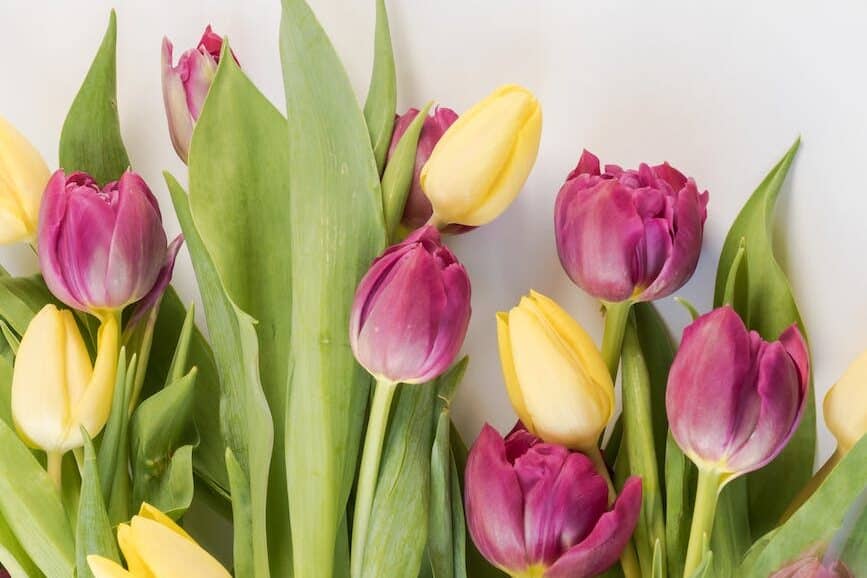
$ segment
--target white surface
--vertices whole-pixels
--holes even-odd
[[[812,341],[818,400],[867,343],[867,268],[865,264],[867,200],[860,175],[867,152],[867,82],[863,73],[867,41],[862,29],[867,13],[865,5],[848,1],[828,10],[819,3],[765,2],[600,2],[504,0],[389,1],[398,70],[400,110],[432,98],[461,112],[501,83],[518,82],[534,90],[543,104],[545,124],[539,159],[523,193],[503,217],[487,227],[450,242],[472,274],[474,315],[465,349],[471,356],[470,368],[454,410],[464,434],[473,438],[485,419],[505,430],[514,419],[503,388],[496,349],[494,312],[510,307],[531,287],[556,298],[599,339],[602,327],[595,302],[572,286],[558,264],[552,232],[553,201],[560,184],[585,146],[609,162],[626,166],[668,160],[711,192],[704,253],[698,272],[681,293],[704,310],[710,306],[716,260],[727,229],[744,200],[799,133],[804,141],[778,208],[779,254],[789,273]],[[196,1],[141,0],[118,3],[119,103],[123,134],[133,162],[160,198],[170,237],[179,231],[160,172],[165,168],[182,178],[185,173],[170,145],[160,92],[159,57],[163,34],[174,41],[177,53],[194,45],[206,23],[228,36],[243,67],[266,95],[282,108],[283,94],[277,43],[279,0]],[[40,148],[53,168],[61,124],[104,31],[112,1],[62,2],[5,0],[0,4],[2,75],[0,110]],[[373,0],[314,0],[313,5],[337,47],[361,98],[366,92],[372,51]],[[192,268],[184,251],[174,279],[185,299],[196,297]],[[31,255],[20,249],[3,249],[0,258],[20,273],[36,269]],[[677,335],[687,317],[679,307],[668,299],[661,304]],[[831,437],[821,431],[820,455],[823,459],[832,449]]]

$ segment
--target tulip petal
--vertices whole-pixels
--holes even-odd
[[[93,555],[87,557],[88,565],[95,578],[147,578],[146,576],[136,575],[129,572],[115,562],[104,557]]]
[[[497,322],[498,342],[500,361],[508,396],[513,407],[523,425],[531,432],[535,431],[531,416],[527,409],[515,368],[509,328],[509,313],[499,311],[496,315]]]
[[[433,379],[443,371],[457,355],[463,343],[468,327],[471,314],[471,287],[466,270],[458,263],[453,263],[441,271],[441,282],[446,296],[445,303],[439,317],[439,327],[430,353],[417,380],[423,382]]]
[[[190,145],[194,125],[194,121],[187,107],[186,94],[180,72],[173,66],[172,57],[173,48],[172,43],[164,37],[162,47],[162,57],[161,64],[163,97],[170,135],[173,146],[180,158],[187,163]]]
[[[564,554],[543,574],[544,578],[588,578],[600,574],[612,566],[618,559],[623,550],[628,543],[637,521],[641,505],[641,484],[640,479],[633,477],[628,479],[612,510],[604,514],[587,537]]]
[[[129,571],[137,578],[157,578],[149,568],[137,550],[136,544],[132,535],[130,524],[119,524],[117,531],[117,540]]]
[[[158,509],[147,502],[143,502],[140,507],[138,516],[157,522],[169,529],[190,542],[195,543],[195,540],[181,527],[168,516]]]
[[[63,302],[72,307],[82,310],[86,308],[69,290],[66,283],[64,273],[65,267],[60,258],[59,245],[62,225],[66,214],[68,202],[66,191],[67,178],[63,170],[58,170],[51,177],[46,188],[40,210],[38,245],[40,266],[45,281],[50,291]]]
[[[131,522],[131,538],[136,546],[136,550],[156,578],[230,578],[230,574],[209,554],[197,544],[181,537],[173,530],[158,522],[136,515]]]
[[[867,432],[867,384],[867,350],[852,363],[843,376],[826,394],[823,405],[825,421],[829,429],[837,440],[839,451],[845,455]]]
[[[129,328],[133,327],[154,307],[159,303],[170,283],[172,278],[176,257],[183,243],[184,239],[183,235],[179,234],[169,245],[166,251],[166,260],[159,272],[156,280],[148,294],[143,297],[136,307],[126,326],[125,331]]]
[[[3,205],[10,212],[0,211],[0,244],[24,240],[35,237],[41,197],[51,173],[39,153],[27,139],[2,117],[0,117],[0,198]]]

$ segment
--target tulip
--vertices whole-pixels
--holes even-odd
[[[119,347],[119,316],[107,315],[99,329],[96,361],[92,366],[89,355],[72,313],[49,304],[43,307],[31,321],[23,336],[15,359],[11,391],[11,407],[14,424],[23,440],[30,446],[47,452],[49,473],[59,486],[60,459],[67,450],[83,446],[82,427],[91,438],[100,433],[108,418],[111,409]]]
[[[666,394],[666,407],[671,432],[678,445],[699,468],[699,476],[695,511],[686,562],[687,576],[699,565],[704,533],[710,533],[718,494],[722,487],[737,476],[759,469],[774,459],[783,449],[796,430],[804,410],[809,379],[809,357],[806,343],[795,324],[785,330],[777,341],[767,342],[755,331],[748,331],[743,322],[731,307],[726,306],[701,316],[684,330],[682,341],[670,370]]]
[[[116,311],[145,297],[154,286],[167,259],[166,236],[161,223],[161,216],[157,201],[141,177],[129,170],[118,180],[100,189],[90,176],[84,173],[74,173],[68,176],[60,169],[52,177],[48,184],[40,214],[39,243],[39,258],[45,282],[53,294],[70,307],[100,315],[107,311]]]
[[[811,555],[792,562],[779,570],[771,574],[768,578],[853,578],[853,576],[844,563],[837,561],[827,567],[816,555]]]
[[[451,109],[443,107],[437,107],[434,112],[425,119],[418,141],[413,176],[401,223],[407,230],[415,230],[428,222],[433,213],[431,204],[420,185],[420,173],[423,167],[428,160],[435,146],[447,129],[458,119],[458,115]],[[419,109],[411,108],[405,114],[397,116],[387,159],[391,157],[398,143],[409,126],[419,113]]]
[[[93,554],[87,557],[89,567],[96,578],[231,578],[229,572],[188,534],[167,516],[149,504],[143,503],[138,515],[134,516],[129,524],[119,524],[117,532],[117,539],[128,567],[128,571],[115,562]]]
[[[613,382],[599,351],[588,334],[553,300],[532,290],[519,304],[507,313],[497,313],[498,338],[501,363],[508,394],[516,413],[530,432],[548,442],[587,452],[597,452],[598,439],[611,418],[615,407]]]
[[[200,115],[207,95],[216,73],[221,54],[223,39],[212,31],[208,24],[196,48],[188,50],[181,55],[177,65],[173,65],[173,45],[166,37],[162,41],[162,85],[164,102],[172,143],[179,157],[186,163],[194,126]],[[232,57],[237,60],[232,52]]]
[[[36,237],[40,200],[51,173],[39,153],[15,128],[0,116],[0,244],[6,244],[32,240]]]
[[[867,432],[867,351],[853,362],[841,379],[829,390],[824,399],[824,415],[827,426],[836,439],[838,444],[837,452],[844,456]]]
[[[653,167],[641,163],[639,170],[625,170],[610,164],[601,172],[598,158],[585,150],[577,166],[570,174],[558,194],[555,209],[555,237],[560,261],[572,281],[594,297],[612,303],[627,301],[650,301],[670,295],[684,285],[694,272],[700,253],[708,192],[699,193],[696,183],[666,163]]]
[[[468,529],[481,554],[493,565],[514,577],[537,578],[581,578],[595,576],[605,571],[616,562],[625,548],[636,525],[641,505],[641,480],[633,477],[627,480],[619,497],[609,511],[607,482],[595,470],[593,462],[586,456],[558,445],[545,443],[519,427],[504,439],[489,424],[485,426],[469,453],[465,474],[465,500]]]
[[[459,351],[467,330],[470,316],[470,282],[466,271],[449,249],[441,244],[440,235],[434,227],[428,225],[418,230],[403,242],[389,248],[373,264],[358,286],[350,318],[350,342],[357,361],[378,379],[392,382],[421,383],[435,378],[448,368]]]
[[[542,114],[538,101],[527,89],[514,85],[502,86],[462,115],[445,133],[436,145],[420,176],[421,187],[432,205],[434,223],[478,226],[490,222],[502,213],[514,199],[526,180],[537,156],[541,136]]]

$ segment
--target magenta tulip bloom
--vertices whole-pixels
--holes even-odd
[[[615,564],[629,541],[636,524],[641,506],[641,480],[634,477],[627,481],[612,510],[608,511],[608,490],[606,481],[596,472],[590,459],[581,453],[571,452],[562,446],[542,442],[519,425],[504,440],[490,425],[485,425],[469,454],[465,475],[465,498],[468,529],[478,549],[490,563],[513,576],[537,576],[545,578],[580,578],[596,576]]]
[[[223,41],[221,37],[213,32],[208,24],[196,48],[188,50],[181,55],[177,65],[173,65],[173,45],[167,38],[163,38],[162,51],[162,85],[164,102],[172,143],[177,153],[184,162],[188,161],[189,148],[194,126],[200,114],[216,72],[220,57]]]
[[[458,114],[451,109],[443,107],[437,107],[432,114],[425,119],[419,138],[411,187],[406,203],[401,223],[410,230],[415,230],[428,222],[433,212],[431,204],[421,187],[419,177],[422,168],[430,156],[435,146],[445,132],[458,118]],[[398,142],[420,111],[411,107],[405,114],[397,116],[388,153],[390,159]]]
[[[700,255],[708,192],[700,193],[694,181],[667,164],[653,166],[641,164],[638,170],[625,170],[610,164],[601,172],[598,158],[585,150],[577,166],[568,177],[557,197],[555,211],[555,234],[560,261],[570,278],[586,292],[601,300],[611,302],[655,300],[669,295],[684,285],[695,270]]]
[[[389,248],[375,261],[358,286],[350,318],[350,341],[356,360],[375,377],[392,382],[421,383],[437,377],[451,365],[463,342],[468,326],[471,310],[470,300],[471,290],[467,272],[448,248],[441,244],[440,235],[434,226],[425,226],[415,232],[403,242]]]
[[[678,445],[700,468],[734,476],[761,468],[777,456],[795,432],[804,410],[809,378],[809,357],[806,343],[795,324],[781,334],[778,341],[766,342],[756,331],[748,331],[738,314],[727,305],[701,316],[684,330],[682,341],[670,370],[666,396],[666,407],[671,431]]]
[[[130,171],[125,172],[119,180],[105,185],[102,189],[85,173],[73,173],[67,177],[61,169],[51,177],[44,194],[40,214],[38,239],[40,264],[46,284],[55,296],[69,306],[84,311],[97,312],[120,309],[145,297],[155,285],[168,260],[166,235],[161,223],[161,214],[156,199],[140,176]]]

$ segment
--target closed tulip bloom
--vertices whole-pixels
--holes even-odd
[[[135,173],[127,170],[120,179],[100,189],[90,176],[84,173],[74,173],[68,176],[61,170],[53,175],[46,190],[40,214],[39,257],[45,282],[53,294],[70,307],[94,313],[117,310],[141,299],[153,288],[167,259],[166,235],[161,222],[161,215],[157,201],[144,181]]]
[[[844,375],[827,393],[824,400],[824,415],[827,426],[838,442],[838,452],[844,455],[867,433],[867,351],[854,361]]]
[[[403,226],[410,230],[414,230],[426,224],[431,217],[433,212],[431,204],[420,185],[420,172],[428,160],[435,146],[447,129],[458,119],[458,115],[451,109],[443,107],[437,107],[432,114],[428,115],[424,122],[419,136],[413,175],[410,189],[401,222]],[[397,116],[388,155],[389,159],[401,138],[420,111],[415,108],[410,108],[405,114]]]
[[[560,261],[572,281],[589,294],[606,302],[649,301],[670,295],[684,285],[695,271],[701,248],[708,193],[700,193],[695,182],[666,163],[652,167],[642,163],[637,170],[624,170],[614,165],[607,165],[602,173],[598,158],[585,150],[579,162],[558,193],[555,209],[555,237]]]
[[[167,516],[149,504],[143,503],[138,515],[134,516],[129,524],[119,524],[117,532],[118,541],[129,570],[110,560],[96,555],[87,556],[87,562],[95,578],[231,578],[229,572],[188,534]]]
[[[520,86],[506,84],[463,114],[445,133],[435,147],[420,176],[421,187],[432,204],[434,218],[438,223],[477,226],[488,223],[498,216],[509,206],[523,186],[535,162],[541,137],[542,117],[540,105],[532,93]]]
[[[188,50],[182,54],[177,64],[173,65],[173,45],[166,37],[162,41],[162,85],[164,102],[172,143],[178,155],[186,163],[188,159],[189,149],[194,126],[200,115],[219,63],[223,41],[208,24],[196,48]]]
[[[554,444],[544,443],[519,426],[505,440],[491,427],[486,424],[469,453],[465,474],[465,500],[468,529],[481,554],[493,565],[514,577],[531,578],[583,578],[599,575],[614,564],[627,544],[635,527],[641,506],[641,480],[630,477],[613,506],[609,511],[607,482],[595,471],[592,461],[584,455]]]
[[[425,226],[415,232],[403,242],[389,248],[375,261],[358,286],[350,318],[350,341],[356,360],[374,376],[390,382],[419,383],[435,378],[450,366],[462,345],[469,324],[471,287],[467,272],[448,248],[442,245],[438,231],[433,226]]]
[[[23,336],[15,359],[11,392],[11,407],[14,424],[22,438],[31,446],[58,455],[83,445],[81,430],[82,426],[92,438],[100,433],[108,418],[112,402],[119,343],[118,319],[109,315],[100,329],[98,353],[93,365],[72,313],[48,304],[32,319]]]
[[[507,313],[497,313],[499,348],[502,368],[510,400],[518,416],[530,432],[548,442],[586,451],[595,450],[599,436],[610,420],[615,406],[614,389],[612,379],[597,347],[584,329],[555,302],[544,295],[532,291]]]
[[[749,331],[735,311],[727,305],[702,316],[684,330],[682,341],[670,370],[666,395],[666,405],[671,431],[680,448],[701,468],[735,476],[761,468],[777,456],[795,432],[803,413],[809,381],[809,359],[806,343],[795,324],[783,332],[777,341],[767,342],[755,331]]]
[[[49,169],[36,149],[10,124],[0,116],[0,244],[6,244],[32,240],[36,238],[40,201],[50,174]]]

